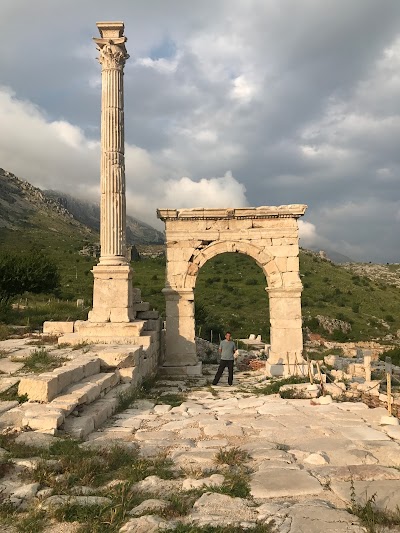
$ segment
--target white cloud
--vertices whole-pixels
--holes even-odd
[[[300,245],[305,248],[313,248],[314,246],[318,246],[321,242],[321,237],[317,233],[316,227],[313,223],[299,219],[298,223],[299,227]]]

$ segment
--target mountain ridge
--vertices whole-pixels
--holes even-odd
[[[99,233],[100,225],[100,205],[76,198],[68,194],[57,191],[43,190],[34,186],[26,180],[18,177],[11,172],[0,168],[0,231],[14,231],[44,228],[66,234],[71,225],[82,235],[90,235],[94,238]],[[127,229],[126,236],[128,245],[141,244],[160,244],[164,242],[164,237],[163,233],[127,214]],[[47,218],[52,219],[56,228],[48,223]],[[42,224],[43,219],[46,219],[46,224]]]

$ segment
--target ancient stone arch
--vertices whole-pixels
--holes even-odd
[[[195,375],[201,371],[195,350],[194,290],[199,269],[210,259],[224,252],[237,252],[251,256],[262,269],[266,277],[269,297],[271,348],[267,371],[274,374],[288,373],[288,366],[302,361],[303,341],[302,337],[301,300],[302,285],[299,274],[299,244],[297,219],[305,213],[306,205],[288,205],[252,208],[218,209],[161,209],[157,211],[158,217],[165,222],[167,251],[166,286],[163,290],[166,300],[166,337],[163,369],[165,373]]]

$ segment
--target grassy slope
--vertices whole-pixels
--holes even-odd
[[[352,330],[348,336],[357,340],[383,336],[388,333],[395,333],[400,327],[400,292],[390,284],[371,281],[308,253],[301,252],[301,273],[304,286],[303,299],[303,315],[307,320],[319,314],[352,322]],[[269,336],[268,296],[265,290],[266,281],[261,270],[251,258],[240,254],[222,254],[206,263],[199,274],[195,291],[197,310],[197,330],[201,324],[203,336],[207,326],[215,331],[219,328],[232,330],[235,337],[247,337],[250,333],[261,334],[267,340]],[[85,242],[99,241],[97,234],[84,231],[75,221],[61,220],[46,213],[42,213],[35,218],[30,219],[23,231],[0,230],[0,251],[33,247],[44,251],[58,263],[62,281],[61,298],[72,300],[84,297],[89,306],[92,296],[92,277],[90,270],[95,262],[95,258],[79,256],[78,252]],[[148,302],[165,316],[165,305],[163,296],[160,291],[164,287],[165,271],[164,261],[159,259],[147,259],[134,263],[134,285],[142,289],[142,299]],[[46,303],[47,308],[31,312],[31,324],[40,324],[44,319],[83,318],[82,312],[77,311],[73,304],[60,307]],[[26,323],[27,311],[20,313],[14,312],[7,320],[14,323]],[[311,331],[321,331],[314,321],[309,322]],[[378,319],[385,319],[390,329],[385,328]],[[49,295],[43,295],[43,300],[48,301]],[[31,302],[38,297],[30,297]]]
[[[396,332],[400,327],[400,292],[392,286],[371,281],[367,278],[357,276],[339,266],[302,251],[300,255],[300,268],[304,289],[302,301],[303,314],[312,331],[323,333],[326,337],[330,337],[310,319],[319,314],[348,321],[352,324],[352,330],[345,338],[355,340],[368,339]],[[245,337],[250,333],[261,334],[268,339],[269,326],[268,297],[265,291],[266,281],[261,270],[251,258],[237,254],[223,254],[206,263],[199,275],[196,288],[196,301],[202,303],[208,312],[218,318],[225,328],[231,329],[236,337]],[[383,327],[381,320],[385,321],[390,328]]]

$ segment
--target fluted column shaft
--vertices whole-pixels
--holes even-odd
[[[100,52],[99,62],[102,66],[102,94],[101,117],[101,206],[100,239],[101,249],[100,264],[107,265],[120,265],[128,263],[126,256],[126,207],[125,184],[124,131],[123,69],[128,56],[124,44],[125,38],[117,39],[96,39]]]

